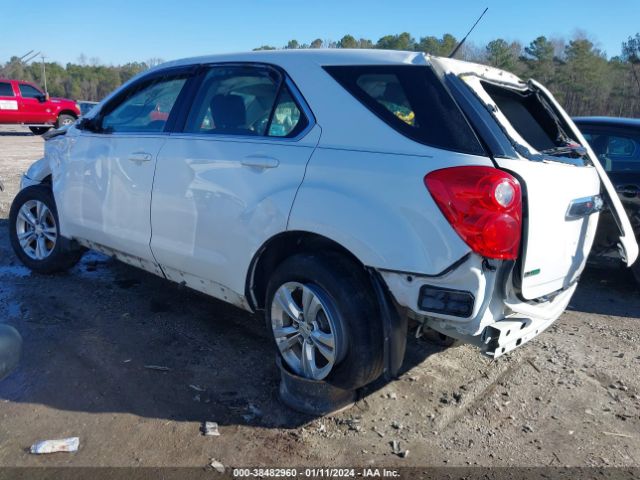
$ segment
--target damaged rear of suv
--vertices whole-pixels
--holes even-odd
[[[425,175],[425,185],[449,222],[473,251],[441,274],[431,277],[395,272],[384,272],[384,279],[411,316],[443,334],[477,345],[486,354],[495,358],[532,339],[557,319],[567,306],[577,284],[593,242],[600,209],[610,208],[619,228],[619,250],[624,262],[631,266],[639,253],[628,219],[606,174],[583,137],[549,92],[534,80],[524,82],[515,76],[493,68],[448,59],[432,58],[431,63],[466,116],[495,166],[483,173],[483,167],[457,167],[438,170]]]

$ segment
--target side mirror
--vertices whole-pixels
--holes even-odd
[[[36,96],[36,98],[40,103],[44,103],[48,100],[48,96],[44,94],[43,94]]]
[[[99,117],[87,118],[81,118],[76,127],[81,130],[86,130],[92,132],[97,132],[99,129]]]

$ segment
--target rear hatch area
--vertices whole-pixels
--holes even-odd
[[[433,66],[441,72],[454,96],[456,87],[467,100],[461,105],[476,128],[487,143],[495,164],[518,178],[523,188],[523,226],[521,251],[512,276],[515,290],[523,301],[548,299],[567,289],[576,282],[583,270],[596,233],[599,213],[606,202],[614,215],[620,231],[620,250],[629,265],[637,256],[638,248],[627,218],[608,178],[587,143],[568,116],[544,87],[533,80],[524,82],[515,76],[493,68],[445,59],[432,59]]]

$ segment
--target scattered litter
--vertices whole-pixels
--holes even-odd
[[[402,424],[396,421],[393,421],[391,424],[391,426],[395,429],[399,430],[403,428]]]
[[[409,450],[402,450],[398,441],[394,440],[390,442],[390,444],[392,448],[392,453],[402,458],[406,458],[409,454]]]
[[[529,425],[523,425],[522,430],[525,432],[533,433],[533,428]]]
[[[127,359],[123,361],[123,363],[127,363],[131,362],[131,359]]]
[[[392,392],[388,394],[388,398],[394,400],[398,399],[397,398],[397,394],[394,392]]]
[[[379,437],[383,438],[385,435],[384,433],[374,428],[373,427],[373,431],[378,434]]]
[[[401,449],[400,451],[399,442],[396,440],[394,440],[390,442],[390,444],[392,448],[392,453],[396,454],[396,455],[400,453]]]
[[[198,385],[192,384],[191,385],[190,383],[189,388],[198,392],[205,392],[206,390],[207,389]]]
[[[201,398],[199,394],[197,394],[193,397],[193,401],[198,402],[202,401],[201,400]]]
[[[622,437],[627,438],[633,438],[633,436],[631,435],[619,433],[602,431],[604,432],[601,432],[605,435],[610,436]]]
[[[170,371],[171,369],[169,367],[156,365],[144,365],[144,368],[152,370],[161,371]]]
[[[541,372],[540,368],[536,365],[532,359],[528,359],[526,360],[538,373],[542,373]]]
[[[219,428],[217,422],[213,422],[207,421],[204,424],[203,428],[203,432],[205,436],[220,436]]]
[[[224,473],[225,469],[224,465],[220,462],[212,458],[210,462],[210,466],[220,473]]]
[[[39,441],[30,447],[30,452],[33,454],[44,454],[60,452],[76,452],[79,447],[79,437],[71,437],[69,438]]]

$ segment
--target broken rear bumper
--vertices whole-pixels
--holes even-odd
[[[513,312],[512,316],[496,322],[486,327],[481,334],[481,349],[486,355],[496,358],[533,339],[545,330],[559,318],[566,308],[577,287],[577,281],[550,300],[542,304],[534,304],[522,302],[511,296],[504,304]]]
[[[404,313],[426,326],[443,334],[477,346],[485,355],[496,358],[526,343],[544,331],[563,314],[577,286],[576,282],[551,297],[534,301],[523,301],[513,290],[511,278],[512,264],[494,262],[488,267],[482,258],[472,254],[446,273],[437,277],[413,276],[396,272],[381,272],[382,277],[398,305],[405,308]],[[466,315],[455,316],[437,311],[432,304],[424,309],[421,300],[425,288],[438,288],[451,298],[439,299],[450,311],[452,302],[461,303],[465,293],[472,301]],[[460,295],[453,297],[450,291]]]

